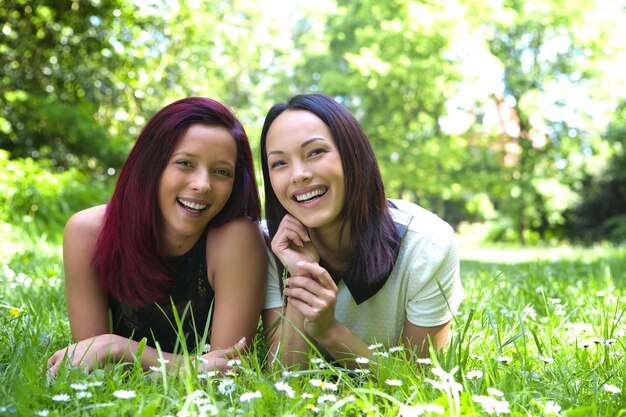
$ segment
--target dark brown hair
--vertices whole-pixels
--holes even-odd
[[[277,104],[269,110],[262,129],[260,149],[265,195],[265,207],[270,239],[274,236],[282,219],[287,212],[278,199],[271,186],[266,151],[266,143],[268,130],[276,118],[286,110],[304,110],[312,113],[322,120],[329,128],[341,158],[344,177],[345,192],[344,205],[339,215],[343,225],[349,224],[352,252],[351,267],[343,278],[350,287],[367,286],[374,293],[382,286],[393,268],[398,254],[401,240],[389,211],[380,172],[376,158],[370,143],[361,126],[349,110],[331,98],[322,94],[305,94],[293,96],[288,102]]]

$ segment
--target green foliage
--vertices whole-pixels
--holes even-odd
[[[162,106],[183,96],[198,95],[213,97],[229,105],[244,122],[254,150],[264,116],[271,105],[299,92],[318,91],[335,97],[355,113],[373,143],[389,196],[411,199],[453,223],[500,220],[491,236],[528,242],[566,238],[569,225],[598,223],[592,219],[566,220],[587,213],[570,214],[587,190],[602,189],[597,167],[617,158],[607,175],[618,176],[624,142],[601,135],[608,115],[626,87],[620,64],[626,51],[623,40],[626,15],[618,2],[542,0],[489,2],[471,0],[419,1],[327,0],[311,3],[296,1],[269,8],[263,1],[145,2],[109,1],[1,0],[0,5],[0,148],[8,151],[11,158],[32,158],[50,170],[74,168],[97,177],[118,170],[145,121]],[[622,206],[607,215],[602,233],[583,232],[593,239],[623,229]],[[622,189],[606,187],[617,194]]]
[[[111,182],[105,178],[98,180],[91,178],[86,174],[74,168],[56,172],[55,168],[44,160],[36,161],[30,158],[18,159],[9,159],[8,152],[0,150],[0,222],[21,226],[41,232],[49,231],[56,235],[60,231],[70,215],[79,210],[93,205],[105,202],[111,191]]]
[[[129,138],[119,134],[120,120],[124,121],[137,105],[138,96],[132,87],[136,82],[136,70],[145,65],[143,50],[151,45],[137,40],[139,33],[154,30],[160,19],[148,19],[140,14],[137,7],[122,1],[90,2],[4,0],[0,9],[0,21],[2,25],[0,42],[0,147],[11,152],[12,157],[28,157],[52,159],[53,165],[103,171],[112,166],[117,168],[127,151],[123,144],[129,142]],[[113,117],[123,107],[125,116]]]
[[[497,193],[495,189],[489,193],[504,220],[507,224],[507,235],[512,235],[521,241],[548,240],[553,237],[560,238],[564,237],[565,214],[579,203],[577,182],[582,180],[584,168],[577,163],[575,156],[591,152],[599,141],[598,130],[583,121],[589,110],[567,100],[562,91],[568,89],[567,94],[574,96],[576,91],[592,91],[584,86],[593,83],[603,58],[610,49],[607,45],[608,36],[615,28],[608,22],[593,33],[586,31],[586,13],[597,13],[597,4],[567,3],[556,1],[542,2],[534,1],[524,2],[512,0],[504,2],[501,7],[486,7],[478,4],[474,5],[474,16],[484,25],[486,42],[491,52],[503,64],[503,104],[510,108],[511,114],[501,113],[514,128],[504,131],[500,138],[516,151],[509,151],[510,158],[505,171],[506,185]],[[598,68],[585,57],[591,53],[597,57]],[[587,36],[580,36],[584,29]]]
[[[319,91],[336,97],[354,113],[370,138],[378,158],[388,192],[392,196],[410,198],[445,215],[446,201],[460,200],[459,172],[464,162],[464,153],[457,151],[464,146],[464,139],[449,136],[441,131],[438,120],[444,113],[445,102],[452,96],[460,77],[453,63],[448,58],[450,40],[454,39],[456,26],[455,16],[447,14],[446,4],[434,3],[424,4],[403,0],[384,2],[364,1],[338,1],[336,12],[330,15],[314,34],[304,30],[296,34],[302,45],[314,42],[321,44],[313,53],[305,53],[294,77],[295,87],[301,91]],[[315,21],[305,21],[301,24],[315,25]]]
[[[582,238],[588,241],[593,240],[609,239],[620,242],[626,242],[626,101],[622,101],[618,107],[605,135],[607,140],[615,149],[613,156],[605,168],[596,175],[589,175],[584,181],[584,186],[581,192],[583,196],[583,201],[568,213],[569,226],[569,235],[573,238]]]

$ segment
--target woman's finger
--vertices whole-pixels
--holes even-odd
[[[301,287],[297,287],[293,286],[295,287],[290,287],[285,290],[285,293],[288,298],[288,302],[291,302],[292,299],[297,299],[307,304],[312,306],[316,304],[316,299],[319,298],[317,295],[306,289]]]
[[[310,292],[316,294],[323,288],[322,284],[315,277],[303,276],[292,276],[286,280],[287,287],[292,288],[301,288],[305,289]]]
[[[310,273],[323,288],[334,290],[337,290],[337,287],[332,278],[326,269],[322,267],[317,263],[308,262],[304,261],[298,261],[296,265],[300,268]]]
[[[311,242],[305,227],[291,216],[287,215],[283,219],[272,241],[272,248],[282,250],[287,248],[292,244],[293,244],[299,247],[303,247],[305,243]]]
[[[281,224],[283,224],[298,232],[305,241],[310,241],[307,228],[297,218],[290,214],[286,214],[282,219]]]
[[[306,227],[294,217],[288,214],[283,217],[278,229],[277,234],[284,230],[287,230],[291,233],[297,235],[299,241],[304,242],[309,242],[311,241]]]
[[[316,311],[311,305],[306,302],[305,302],[300,299],[293,297],[289,299],[289,304],[290,304],[295,308],[302,314],[309,319],[315,315]]]
[[[304,242],[300,234],[295,231],[291,229],[285,229],[276,234],[272,242],[273,249],[282,250],[289,248],[293,244],[299,247],[304,247]]]

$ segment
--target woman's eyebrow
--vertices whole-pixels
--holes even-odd
[[[303,148],[316,141],[326,141],[326,139],[321,137],[314,137],[302,143],[300,147]],[[283,154],[286,152],[279,150],[273,150],[267,153],[268,157],[273,154]]]
[[[314,137],[306,141],[301,144],[301,148],[303,148],[310,144],[311,143],[319,140],[320,141],[324,141],[326,140],[322,137]]]

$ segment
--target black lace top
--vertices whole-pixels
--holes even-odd
[[[148,345],[155,347],[155,340],[159,343],[161,350],[167,352],[181,352],[176,323],[173,312],[172,300],[182,324],[185,342],[189,351],[194,351],[201,342],[210,319],[214,297],[214,292],[208,281],[206,259],[206,231],[191,250],[184,254],[170,259],[175,275],[169,295],[172,301],[146,306],[137,306],[126,303],[109,296],[109,300],[112,316],[113,333],[122,336],[138,341],[146,336]],[[210,334],[207,329],[205,344],[209,342]],[[199,350],[201,354],[204,345],[201,345]]]

